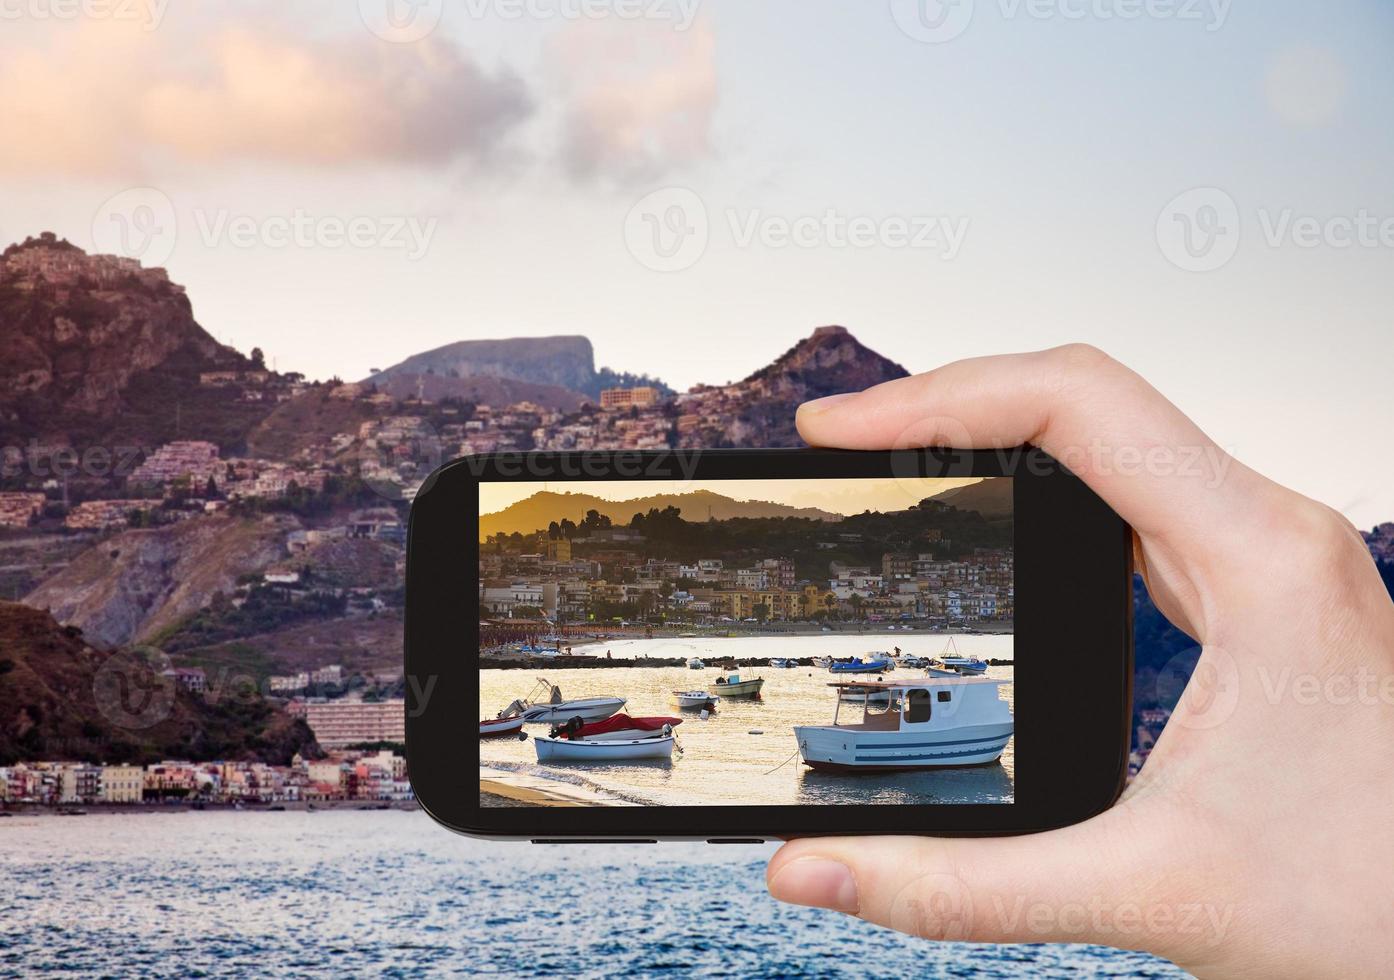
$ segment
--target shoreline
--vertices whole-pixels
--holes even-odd
[[[559,655],[548,657],[520,654],[505,656],[481,654],[478,661],[478,669],[517,670],[534,670],[546,668],[585,669],[628,668],[687,668],[687,658],[638,657],[609,659],[604,657]],[[703,660],[703,668],[691,668],[695,674],[702,670],[750,668],[791,669],[770,667],[770,659],[783,659],[793,662],[797,668],[824,669],[814,666],[815,657],[790,658],[752,657],[735,658],[725,657]],[[1014,667],[1014,661],[988,657],[985,662],[994,667]]]
[[[374,811],[393,810],[408,812],[421,809],[415,800],[383,801],[357,800],[331,800],[327,801],[290,801],[267,803],[245,803],[241,804],[217,802],[197,803],[78,803],[50,804],[21,802],[0,804],[0,817],[13,816],[80,816],[104,814],[147,814],[170,813],[235,812],[251,814],[281,812],[322,812],[332,810]]]
[[[481,764],[479,784],[480,806],[509,807],[565,807],[632,806],[639,805],[619,797],[606,794],[582,785],[547,779],[517,771],[497,769]]]

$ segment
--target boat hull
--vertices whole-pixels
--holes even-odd
[[[704,692],[695,692],[691,693],[680,693],[675,695],[677,701],[680,708],[689,709],[700,709],[710,703],[714,705],[721,700],[720,696]]]
[[[521,731],[525,720],[519,716],[518,718],[499,719],[488,721],[480,721],[480,738],[495,738],[511,736]]]
[[[535,705],[524,710],[520,716],[528,723],[551,723],[568,721],[572,718],[579,717],[585,722],[599,721],[609,717],[625,706],[625,698],[593,698],[564,702],[554,705]]]
[[[711,692],[725,698],[753,698],[759,696],[763,683],[763,678],[749,681],[743,681],[733,685],[727,684],[714,684],[711,688]]]
[[[672,734],[648,738],[629,740],[568,740],[539,737],[533,740],[539,762],[618,762],[651,759],[671,759],[675,739]]]
[[[998,761],[1013,733],[1013,722],[1004,722],[946,728],[935,731],[873,732],[834,726],[795,726],[795,734],[804,763],[812,768],[830,771],[878,772],[960,767],[991,764]]]

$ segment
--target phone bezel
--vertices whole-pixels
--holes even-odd
[[[408,528],[405,651],[408,771],[419,804],[443,825],[467,835],[504,839],[564,840],[761,839],[834,834],[1011,834],[1039,831],[1080,821],[1106,809],[1119,797],[1126,775],[1132,708],[1132,537],[1130,528],[1084,484],[1038,448],[861,452],[830,450],[694,450],[489,454],[458,459],[439,468],[423,484],[413,501]],[[1013,476],[1015,573],[1015,802],[1009,804],[829,805],[663,807],[660,821],[649,807],[480,807],[473,760],[479,737],[471,716],[478,702],[477,657],[462,652],[478,648],[478,485],[484,481],[801,479],[882,478],[903,476]]]

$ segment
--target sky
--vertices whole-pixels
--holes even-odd
[[[971,478],[907,478],[901,479],[777,480],[629,481],[584,481],[548,483],[524,482],[480,484],[479,513],[483,515],[497,513],[512,504],[543,491],[587,495],[613,501],[627,501],[655,495],[707,491],[742,501],[764,501],[802,508],[810,507],[845,515],[857,514],[866,511],[888,512],[905,509],[927,498],[951,489],[981,481]]]
[[[843,323],[865,344],[916,372],[964,357],[1090,341],[1141,372],[1243,461],[1369,525],[1394,518],[1394,455],[1386,450],[1394,400],[1394,274],[1394,5],[1372,0],[874,0],[356,0],[202,5],[161,0],[15,0],[0,7],[0,242],[51,229],[80,245],[163,265],[188,289],[198,320],[219,339],[315,378],[359,378],[417,352],[462,339],[584,333],[605,366],[655,374],[677,388],[736,380],[763,366],[821,324]]]

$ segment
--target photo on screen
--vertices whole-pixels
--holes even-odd
[[[517,806],[522,799],[544,804],[611,806],[1006,804],[1014,802],[1014,599],[1013,498],[1011,478],[504,482],[480,484],[478,524],[480,805]]]

